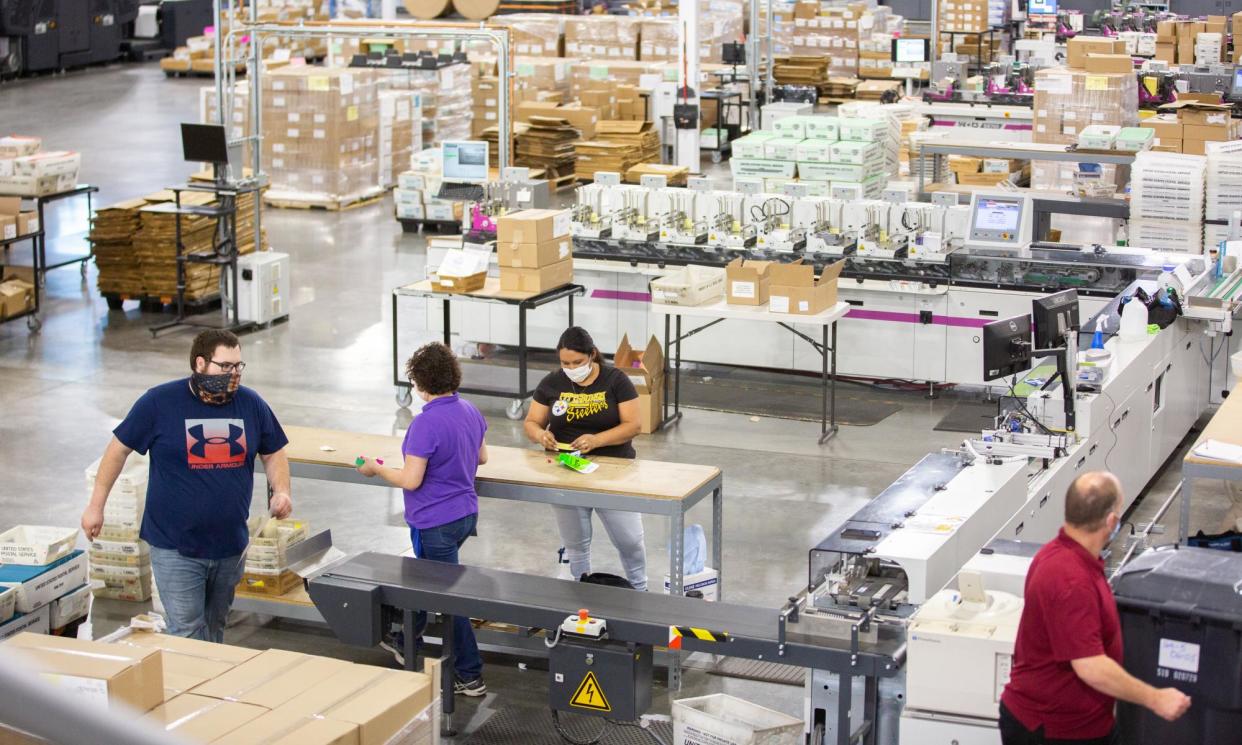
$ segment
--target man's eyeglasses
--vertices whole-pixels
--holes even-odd
[[[229,362],[219,362],[212,359],[211,363],[219,367],[224,373],[229,374],[236,372],[240,374],[246,367],[246,362],[240,362],[235,363]]]

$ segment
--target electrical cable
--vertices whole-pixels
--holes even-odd
[[[612,720],[605,720],[616,727],[626,727],[639,729],[644,732],[659,745],[669,745],[653,730],[639,723],[623,722]]]
[[[604,720],[604,724],[600,731],[593,739],[585,740],[579,739],[572,736],[566,731],[560,721],[559,712],[555,709],[551,710],[554,727],[557,733],[563,740],[571,745],[598,745],[606,734],[611,723],[609,720]]]
[[[555,647],[560,641],[562,633],[562,628],[558,626],[555,632],[554,637],[551,642],[545,637],[544,642],[546,648],[551,649]]]

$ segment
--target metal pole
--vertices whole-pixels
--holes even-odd
[[[63,688],[58,688],[45,681],[22,657],[19,649],[0,646],[0,722],[54,743],[76,743],[88,741],[95,745],[184,745],[187,741],[139,720],[142,714],[123,704],[111,704],[107,707],[72,705]]]
[[[766,7],[767,22],[766,33],[766,59],[765,92],[765,105],[772,102],[774,79],[773,29],[775,20],[773,14],[773,0],[767,0]]]
[[[759,130],[758,121],[759,60],[760,51],[759,22],[759,0],[748,0],[749,18],[749,34],[747,38],[747,69],[749,93],[748,120],[750,129],[755,131]]]
[[[1174,488],[1158,510],[1149,520],[1146,528],[1133,542],[1109,578],[1110,583],[1115,579],[1122,569],[1130,560],[1139,545],[1145,544],[1155,525],[1168,511],[1172,503],[1182,492],[1185,485],[1185,480],[1181,480]]]

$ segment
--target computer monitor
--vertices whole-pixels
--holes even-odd
[[[987,381],[1010,376],[1028,370],[1031,366],[1031,316],[1017,316],[992,322],[984,326],[982,334],[983,354],[983,379]]]
[[[1066,336],[1080,328],[1078,294],[1076,290],[1070,289],[1032,300],[1032,314],[1034,329],[1036,350],[1057,348],[1063,346]]]
[[[1006,251],[1017,251],[1028,247],[1031,241],[1033,209],[1030,197],[1007,194],[986,194],[976,193],[972,196],[970,226],[967,244],[973,247]]]
[[[930,40],[923,38],[893,38],[891,44],[891,62],[909,64],[926,62],[930,61]]]
[[[1028,15],[1056,15],[1058,12],[1058,0],[1029,0],[1027,10]]]
[[[1232,83],[1230,91],[1228,95],[1228,100],[1233,101],[1242,101],[1242,65],[1234,66]]]
[[[226,130],[223,125],[181,123],[183,154],[185,160],[191,162],[203,162],[223,166],[229,164],[229,151]]]
[[[489,158],[488,141],[447,141],[442,144],[441,154],[442,158],[442,175],[445,182],[485,184],[489,177]]]

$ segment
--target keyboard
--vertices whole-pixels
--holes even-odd
[[[482,186],[476,184],[462,183],[442,183],[437,195],[437,199],[458,202],[481,202],[484,198],[485,192]]]

